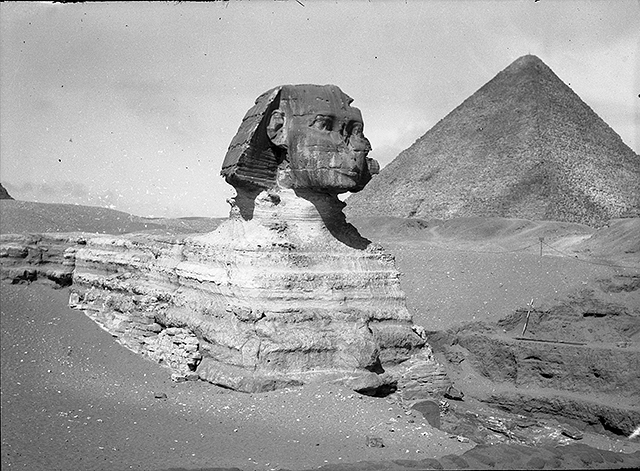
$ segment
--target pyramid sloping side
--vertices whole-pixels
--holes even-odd
[[[494,216],[542,220],[547,219],[598,225],[610,219],[638,211],[640,207],[640,157],[624,144],[618,135],[536,56],[525,56],[515,61],[443,119],[381,171],[362,192],[349,197],[346,211],[349,216],[385,215],[390,216],[446,219],[471,216],[490,217]]]

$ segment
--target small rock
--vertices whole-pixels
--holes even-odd
[[[159,333],[161,332],[163,328],[160,324],[156,323],[151,323],[146,326],[146,329],[151,332]]]
[[[539,425],[537,421],[529,418],[525,418],[517,417],[519,418],[515,421],[515,425],[520,428],[528,428]]]
[[[462,443],[468,443],[469,441],[469,439],[465,437],[461,436],[456,436],[457,440]]]
[[[581,440],[584,436],[583,432],[572,426],[567,424],[560,424],[560,429],[563,435],[564,435],[575,440]]]
[[[159,399],[166,399],[167,397],[166,393],[161,392],[158,392],[154,393],[154,398]]]
[[[187,380],[184,374],[178,373],[172,373],[171,378],[171,380],[178,383],[187,381]]]
[[[195,381],[199,380],[199,376],[198,373],[194,372],[190,372],[186,374],[185,377],[187,381]]]
[[[367,435],[365,438],[365,442],[366,446],[371,447],[378,448],[382,448],[385,446],[383,442],[382,438],[369,436]]]
[[[449,386],[444,394],[444,397],[453,400],[462,400],[464,396],[464,393],[453,386]]]
[[[80,305],[80,297],[78,293],[74,292],[72,292],[69,297],[69,306],[73,308]]]

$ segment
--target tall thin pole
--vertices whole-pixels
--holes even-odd
[[[527,313],[525,323],[522,332],[521,336],[524,336],[526,330],[528,326],[529,321],[531,312],[532,312],[534,301],[534,299],[532,298],[530,303],[529,304],[529,308]]]

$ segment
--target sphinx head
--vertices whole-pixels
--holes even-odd
[[[257,99],[255,105],[246,115],[227,152],[221,173],[233,187],[283,188],[316,190],[335,194],[360,191],[379,170],[378,162],[367,157],[371,147],[363,132],[364,125],[360,111],[350,105],[353,100],[335,85],[284,85],[268,91]]]

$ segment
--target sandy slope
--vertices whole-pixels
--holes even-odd
[[[406,294],[408,306],[416,321],[428,330],[442,330],[471,321],[496,321],[533,302],[537,308],[550,306],[570,293],[596,280],[622,274],[640,273],[640,219],[615,220],[608,228],[596,230],[583,225],[548,221],[532,221],[496,218],[463,218],[447,221],[408,220],[397,218],[361,218],[353,221],[363,235],[387,248],[396,258],[397,265],[402,274],[402,286]]]
[[[405,415],[401,409],[385,400],[361,396],[336,386],[313,386],[258,395],[234,393],[201,382],[171,383],[168,370],[122,348],[105,332],[81,313],[67,308],[67,289],[58,290],[36,283],[28,286],[2,284],[2,463],[4,469],[65,470],[198,468],[232,466],[244,469],[310,469],[330,462],[341,463],[364,460],[419,459],[463,452],[470,447],[429,426],[421,417]],[[375,449],[364,445],[366,435],[381,437],[387,446]],[[155,399],[155,393],[166,393],[167,399]]]
[[[634,272],[632,268],[621,268],[591,263],[568,257],[513,252],[495,253],[469,251],[458,248],[443,249],[431,246],[417,247],[400,243],[386,244],[395,255],[399,268],[403,274],[402,285],[407,294],[408,306],[414,315],[414,320],[429,330],[441,330],[470,321],[496,321],[505,317],[516,309],[526,307],[532,299],[536,307],[549,306],[555,300],[563,298],[578,287],[585,286],[593,279],[609,277],[619,273]]]

